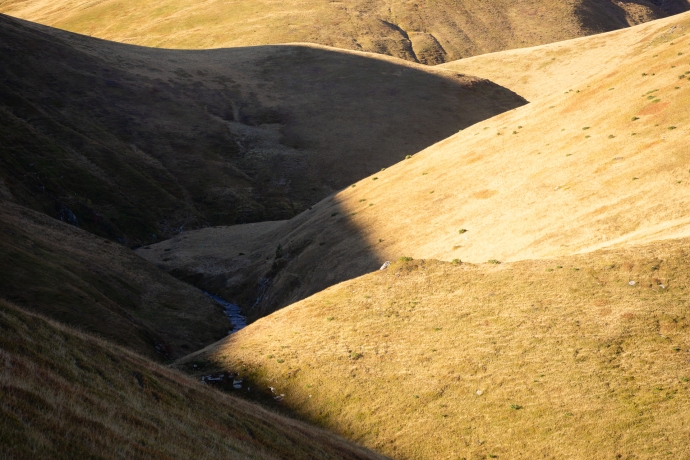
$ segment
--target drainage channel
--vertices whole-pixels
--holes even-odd
[[[202,292],[224,307],[226,315],[230,320],[232,324],[233,329],[228,332],[228,335],[234,333],[245,327],[247,323],[246,317],[242,313],[241,309],[238,305],[228,302],[221,298],[206,291]]]

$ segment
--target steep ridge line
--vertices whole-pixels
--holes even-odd
[[[227,3],[221,0],[198,2],[187,0],[59,0],[35,0],[31,2],[5,0],[0,5],[0,12],[63,29],[121,42],[156,47],[196,49],[303,42],[316,43],[340,48],[380,53],[431,64],[508,49],[531,46],[613,30],[689,10],[688,0],[653,2],[643,0],[575,0],[571,1],[497,0],[420,0],[413,2],[398,0],[355,0],[346,2],[263,0],[242,0]],[[430,37],[439,42],[436,48]]]

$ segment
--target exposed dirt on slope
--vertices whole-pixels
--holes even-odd
[[[62,0],[57,6],[54,1],[42,0],[29,2],[6,0],[0,4],[0,11],[19,17],[68,30],[117,41],[148,46],[176,48],[207,48],[299,42],[317,43],[340,48],[387,54],[404,59],[431,64],[502,50],[537,45],[621,28],[690,9],[687,0],[648,1],[644,0],[577,0],[568,2],[524,0],[433,0],[405,1],[359,0],[344,2],[312,0],[287,2],[283,0],[242,0],[228,3],[220,0],[201,2],[186,0],[129,0],[125,2],[114,0]]]
[[[380,56],[301,45],[206,51],[166,51],[109,43],[0,16],[0,131],[3,141],[0,145],[1,176],[11,194],[22,204],[52,216],[73,215],[76,224],[94,233],[134,245],[169,237],[187,228],[290,218],[331,193],[346,186],[472,124],[525,103],[521,97],[487,81]]]

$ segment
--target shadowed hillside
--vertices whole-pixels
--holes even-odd
[[[0,296],[26,308],[88,332],[93,333],[152,358],[166,360],[188,354],[225,336],[231,326],[221,307],[197,290],[164,273],[135,255],[127,248],[36,212],[11,203],[0,201]]]
[[[198,376],[193,364],[205,366],[205,372],[244,369],[261,395],[285,395],[279,403],[265,399],[352,440],[398,459],[565,458],[687,458],[690,454],[687,439],[690,405],[689,336],[690,240],[684,239],[546,260],[474,265],[419,260],[395,261],[389,268],[337,285],[261,319],[219,343],[176,364]]]
[[[201,2],[186,0],[59,0],[38,0],[32,1],[6,0],[0,3],[0,11],[14,16],[68,30],[126,43],[169,48],[208,48],[302,42],[316,43],[341,48],[386,54],[426,64],[435,64],[494,51],[537,45],[621,28],[690,9],[688,0],[577,0],[573,1],[495,0],[434,0],[404,1],[358,0],[343,2],[312,0],[298,2],[278,0],[243,0],[231,2],[216,0]]]
[[[0,180],[20,204],[75,224],[94,233],[134,245],[174,235],[185,229],[292,217],[330,193],[395,162],[474,123],[523,104],[525,100],[492,83],[446,71],[437,71],[396,59],[305,45],[278,46],[207,51],[166,51],[109,43],[0,16],[0,163]]]
[[[177,372],[159,366],[138,355],[27,313],[0,299],[0,389],[0,457],[17,460],[41,458],[62,459],[88,458],[169,459],[253,458],[270,459],[379,459],[383,458],[325,432],[271,413],[239,399],[222,394]]]
[[[378,269],[384,261],[404,256],[482,262],[492,259],[502,261],[562,256],[630,243],[687,236],[690,228],[686,210],[690,204],[686,146],[690,135],[687,107],[690,97],[688,56],[690,17],[686,14],[641,26],[647,31],[631,49],[624,64],[573,85],[567,93],[559,92],[473,126],[325,200],[256,241],[248,241],[243,256],[228,253],[221,262],[200,266],[183,254],[194,249],[181,242],[182,253],[175,259],[177,240],[166,242],[142,254],[169,270],[176,270],[204,281],[203,274],[214,273],[207,281],[230,298],[238,296],[250,317],[257,318],[333,284]],[[241,228],[228,228],[208,244],[237,239],[235,245],[242,246]],[[232,264],[248,259],[254,265],[237,276]],[[217,273],[230,265],[222,282]],[[161,260],[164,249],[170,249],[166,262]],[[243,299],[251,291],[253,298]]]

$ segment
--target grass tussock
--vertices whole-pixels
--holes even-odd
[[[189,359],[210,359],[220,369],[246,368],[259,388],[272,387],[285,398],[279,403],[308,420],[397,458],[530,458],[543,457],[583,459],[592,457],[647,458],[664,454],[679,459],[690,455],[686,439],[690,394],[687,362],[690,358],[689,309],[690,272],[687,257],[690,241],[686,239],[557,259],[489,265],[453,264],[429,260],[397,261],[387,269],[340,284],[260,320],[235,335]],[[187,360],[177,365],[190,371]]]
[[[19,460],[41,458],[65,459],[84,458],[174,459],[247,458],[277,459],[294,458],[362,459],[380,457],[324,432],[270,413],[251,404],[218,392],[177,372],[164,368],[128,351],[27,313],[4,300],[0,300],[0,434],[0,457]]]

